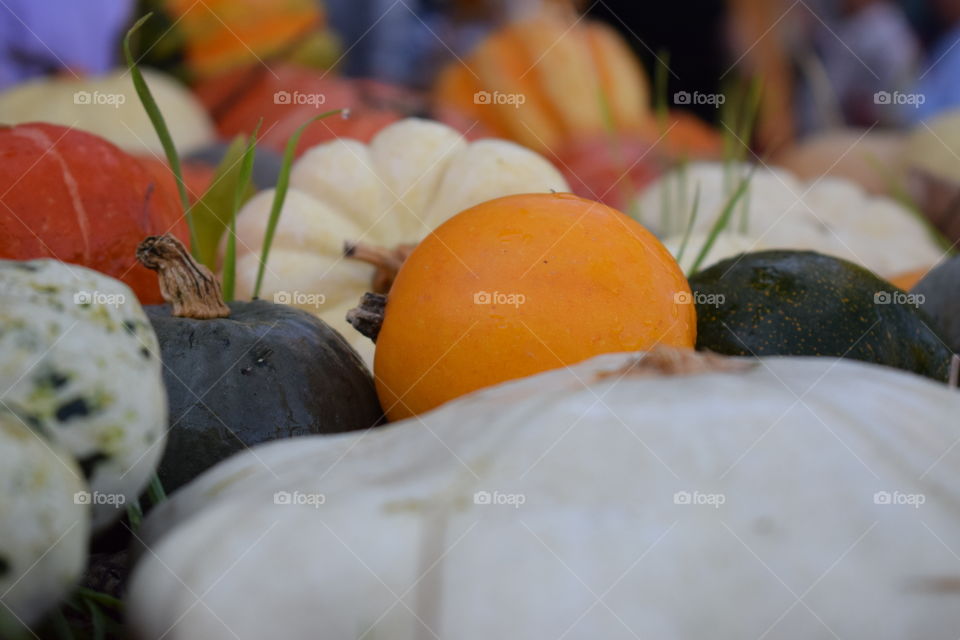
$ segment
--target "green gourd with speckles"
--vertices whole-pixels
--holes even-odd
[[[733,355],[798,355],[843,357],[895,367],[940,380],[946,380],[951,352],[933,329],[934,325],[907,294],[865,269],[846,261],[813,252],[777,250],[743,254],[720,262],[690,277],[698,319],[697,349]]]

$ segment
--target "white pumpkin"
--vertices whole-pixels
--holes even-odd
[[[163,156],[162,146],[134,89],[130,73],[125,69],[119,69],[103,76],[76,78],[59,76],[40,78],[16,85],[0,93],[0,122],[11,125],[27,122],[47,122],[80,129],[99,135],[130,153]],[[216,136],[212,121],[203,107],[188,89],[171,77],[156,71],[143,68],[142,73],[165,119],[177,150],[182,154],[188,154],[215,142]]]
[[[858,184],[871,194],[890,194],[904,168],[904,149],[907,136],[900,131],[882,130],[862,130],[850,128],[837,128],[814,134],[778,154],[775,159],[777,165],[790,170],[801,180],[812,181],[824,175],[829,175],[844,178]]]
[[[344,243],[357,241],[390,249],[403,244],[415,244],[452,215],[488,199],[520,193],[570,190],[560,173],[544,157],[511,142],[489,139],[469,142],[453,129],[437,122],[411,118],[392,124],[378,133],[368,146],[352,139],[339,139],[311,148],[294,164],[288,193],[269,256],[260,296],[281,303],[291,303],[315,313],[347,338],[368,363],[372,362],[373,344],[347,324],[345,315],[371,287],[374,266],[343,258]],[[257,193],[240,211],[237,224],[237,295],[243,298],[252,295],[261,259],[260,252],[275,191]]]
[[[905,208],[889,198],[870,196],[857,185],[841,178],[826,176],[813,183],[802,182],[784,169],[759,168],[754,172],[745,197],[737,204],[728,229],[741,234],[741,216],[746,212],[747,228],[744,234],[755,241],[757,248],[813,250],[861,264],[884,278],[927,267],[937,262],[943,253],[924,224]],[[734,165],[726,167],[720,163],[701,162],[688,165],[682,178],[675,173],[667,174],[645,190],[639,200],[640,221],[651,229],[668,236],[682,233],[698,186],[700,199],[694,231],[702,243],[742,177],[749,174],[750,167]],[[683,214],[671,217],[671,229],[660,229],[664,190],[669,188],[673,210]],[[734,255],[715,250],[716,261]],[[697,254],[702,244],[691,244],[687,250]]]
[[[723,232],[718,234],[706,255],[700,263],[698,271],[722,260],[735,255],[763,250],[767,248],[761,239],[752,238],[746,235],[733,232]],[[676,235],[663,239],[664,246],[676,257],[685,274],[691,275],[701,249],[705,245],[709,232],[698,232],[687,239],[686,247],[681,257],[680,252],[684,239],[683,235]]]
[[[89,511],[80,496],[87,495],[82,473],[70,456],[54,443],[45,440],[0,405],[0,604],[0,637],[6,628],[32,625],[73,587],[85,565],[90,523]]]
[[[129,620],[140,639],[314,638],[330,639],[517,638],[619,639],[646,638],[951,638],[960,624],[955,588],[960,562],[951,547],[960,537],[960,478],[958,458],[960,395],[943,385],[889,368],[826,358],[724,359],[687,352],[660,351],[637,365],[638,354],[613,354],[471,394],[415,419],[361,434],[271,443],[226,461],[183,489],[148,518],[144,534],[149,550],[135,569],[129,594]]]
[[[9,411],[72,454],[84,471],[91,485],[94,525],[98,528],[110,523],[135,499],[154,471],[164,447],[167,424],[167,408],[156,336],[133,292],[121,282],[88,269],[51,260],[0,261],[0,409]]]

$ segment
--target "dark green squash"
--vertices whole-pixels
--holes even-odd
[[[170,425],[167,448],[157,473],[166,490],[176,489],[222,459],[263,441],[309,434],[325,434],[370,428],[382,423],[382,414],[370,373],[358,355],[337,332],[307,311],[261,300],[223,304],[217,279],[191,258],[185,248],[172,236],[149,237],[138,247],[137,256],[142,264],[160,273],[161,291],[170,304],[145,308],[159,340],[169,401]]]
[[[813,252],[777,250],[743,254],[720,262],[690,278],[698,319],[697,348],[732,355],[801,355],[843,357],[900,368],[939,380],[947,380],[951,352],[932,328],[933,324],[907,294],[865,269],[846,261]]]
[[[960,256],[956,256],[941,263],[923,277],[910,292],[916,295],[919,305],[933,320],[935,329],[945,340],[948,346],[956,353],[960,353]]]

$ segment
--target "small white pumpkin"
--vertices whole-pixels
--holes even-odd
[[[85,565],[91,515],[82,496],[89,495],[81,472],[69,454],[30,429],[17,418],[0,407],[0,635],[9,626],[32,625],[73,587]]]
[[[489,138],[470,143],[455,130],[437,122],[410,118],[383,128],[367,146],[353,139],[340,139],[311,148],[294,164],[287,196],[269,256],[261,297],[298,306],[315,313],[342,334],[368,363],[372,362],[373,344],[346,323],[346,314],[371,287],[375,267],[344,258],[344,242],[360,242],[390,249],[400,245],[415,244],[452,215],[481,202],[501,196],[530,192],[569,191],[568,186],[559,172],[543,157],[514,143]],[[252,295],[261,259],[260,252],[275,191],[257,193],[240,211],[237,224],[237,293],[241,298]]]
[[[754,172],[744,197],[737,203],[728,228],[754,240],[755,248],[813,250],[857,263],[885,277],[927,267],[937,262],[943,253],[924,224],[905,208],[889,198],[869,195],[856,184],[841,178],[827,176],[807,184],[783,169],[761,167]],[[670,172],[646,189],[639,199],[640,222],[667,237],[682,233],[698,187],[700,192],[698,214],[693,227],[696,237],[703,241],[743,176],[748,175],[752,168],[744,165],[725,166],[720,163],[700,162],[687,165],[684,176]],[[673,211],[683,214],[671,217],[671,229],[661,229],[661,213],[665,196]],[[711,255],[719,260],[732,256],[716,249]],[[691,242],[686,251],[696,254],[702,245]],[[742,232],[741,221],[745,212],[747,223],[746,231]]]
[[[128,69],[119,69],[103,76],[76,78],[62,76],[39,78],[13,86],[0,94],[0,122],[11,125],[27,122],[46,122],[80,129],[99,135],[130,153],[163,156],[161,143],[136,93]],[[182,154],[188,154],[215,142],[216,136],[212,121],[203,107],[187,88],[171,77],[145,68],[142,73],[167,123],[176,148]]]
[[[767,248],[762,240],[733,232],[723,232],[718,234],[706,255],[700,263],[698,271],[726,258],[739,254],[763,250]],[[680,252],[684,239],[683,235],[675,235],[664,239],[663,244],[677,259],[685,274],[690,275],[700,252],[709,236],[709,232],[698,232],[687,239],[686,246],[681,257]]]
[[[941,384],[885,367],[825,358],[728,359],[686,351],[659,351],[637,364],[637,354],[613,354],[471,394],[415,419],[361,434],[272,443],[226,461],[188,486],[152,514],[143,533],[149,546],[130,583],[129,619],[140,639],[315,637],[413,639],[562,638],[575,639],[690,638],[918,638],[951,637],[960,623],[955,591],[960,562],[950,547],[960,536],[959,394]]]
[[[164,447],[167,424],[167,408],[156,336],[133,292],[121,282],[85,268],[52,260],[0,261],[0,410],[10,411],[33,428],[74,455],[91,484],[94,527],[103,527],[123,512],[125,504],[135,499],[154,471]]]

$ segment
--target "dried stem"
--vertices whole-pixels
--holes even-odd
[[[392,249],[361,243],[344,242],[344,256],[373,265],[376,269],[372,281],[372,292],[387,295],[400,268],[412,252],[416,245],[412,244],[402,244]]]
[[[230,308],[224,303],[219,282],[207,267],[198,263],[190,254],[179,240],[169,233],[161,236],[151,236],[142,241],[136,251],[137,260],[147,268],[158,272],[159,284],[162,296],[172,307],[173,316],[202,319],[226,317],[230,315]]]
[[[358,331],[376,343],[384,317],[387,299],[385,295],[377,293],[365,293],[362,298],[358,307],[350,310],[346,316],[347,321]]]

